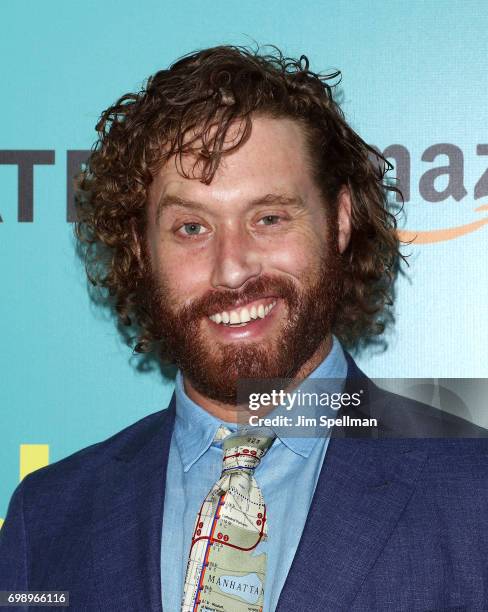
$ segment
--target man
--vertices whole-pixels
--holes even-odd
[[[238,47],[217,47],[189,55],[150,78],[142,92],[126,95],[101,115],[98,144],[82,177],[76,234],[86,249],[87,274],[94,283],[105,287],[121,323],[137,330],[136,351],[178,366],[175,391],[168,409],[152,414],[108,439],[27,476],[15,491],[0,538],[0,589],[69,591],[72,610],[258,611],[353,610],[488,610],[488,533],[487,444],[482,431],[457,418],[441,418],[430,408],[380,390],[358,369],[348,351],[380,335],[387,322],[390,291],[399,254],[394,218],[388,211],[383,159],[348,126],[333,98],[329,78],[310,72],[305,56],[296,61],[277,54],[266,57]],[[287,436],[273,428],[241,429],[249,414],[237,391],[243,379],[331,380],[335,391],[365,394],[359,406],[344,403],[340,416],[380,416],[376,427],[336,426],[328,436]]]

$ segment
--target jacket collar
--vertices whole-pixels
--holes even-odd
[[[417,447],[412,439],[377,440],[384,432],[383,422],[379,421],[378,427],[334,428],[301,539],[277,606],[277,612],[295,609],[345,610],[351,608],[358,591],[380,552],[388,540],[399,518],[415,489],[416,482],[427,459],[427,453]],[[371,417],[373,403],[386,396],[359,368],[350,354],[346,352],[348,374],[344,391],[350,393],[361,393],[361,405],[356,408],[341,408],[337,416]]]
[[[166,473],[169,449],[175,416],[174,394],[167,410],[157,413],[151,427],[129,439],[125,447],[98,473],[98,485],[95,497],[91,538],[93,553],[94,592],[100,610],[143,610],[161,612],[161,570],[160,566],[162,522]]]

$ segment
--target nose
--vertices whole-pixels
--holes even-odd
[[[214,262],[211,280],[212,286],[219,289],[237,289],[241,287],[250,279],[258,277],[261,273],[262,266],[258,252],[252,242],[252,237],[247,234],[243,228],[228,228],[222,228],[214,244]]]

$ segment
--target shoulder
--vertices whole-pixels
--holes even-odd
[[[345,352],[348,365],[348,371],[346,383],[346,390],[350,393],[358,393],[361,397],[360,404],[343,412],[352,417],[372,418],[377,420],[377,426],[363,434],[358,431],[359,437],[394,438],[481,438],[488,439],[488,430],[467,420],[419,401],[382,389],[359,368],[349,353]]]
[[[24,507],[39,504],[44,497],[46,500],[61,499],[66,502],[72,496],[79,496],[83,490],[89,490],[92,482],[108,462],[115,458],[123,459],[135,455],[151,438],[172,425],[173,412],[171,404],[169,408],[155,412],[146,416],[104,440],[81,449],[62,459],[28,474],[18,486],[16,490],[16,494],[22,493]]]
[[[384,432],[385,436],[399,437],[440,438],[488,438],[488,430],[462,418],[419,401],[390,392],[371,384],[369,405],[367,409],[369,415],[378,419]]]

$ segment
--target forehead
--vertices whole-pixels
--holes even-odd
[[[219,202],[224,204],[228,202],[236,205],[240,202],[259,199],[270,193],[275,193],[291,198],[299,197],[305,200],[314,187],[310,171],[304,131],[301,125],[292,119],[263,117],[253,117],[250,138],[236,150],[223,155],[211,183],[207,185],[194,178],[186,178],[179,172],[175,163],[175,157],[170,158],[158,171],[149,189],[149,204],[157,213],[157,206],[162,198],[171,197],[210,203]],[[184,170],[190,173],[196,158],[188,155],[182,159]],[[226,137],[226,143],[231,142],[238,129],[231,126]]]

